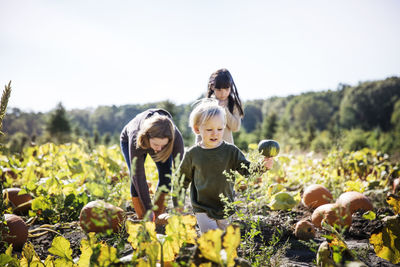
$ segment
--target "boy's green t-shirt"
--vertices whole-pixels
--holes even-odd
[[[206,212],[209,217],[216,219],[222,219],[226,217],[224,213],[224,204],[220,198],[220,193],[229,199],[230,203],[234,201],[234,193],[233,184],[223,172],[237,171],[242,174],[247,174],[248,170],[242,166],[242,163],[249,167],[250,163],[239,149],[235,145],[224,142],[219,146],[212,149],[202,149],[199,145],[195,145],[186,151],[182,162],[179,169],[180,173],[185,175],[183,185],[186,189],[191,183],[190,191],[191,201],[194,212]]]

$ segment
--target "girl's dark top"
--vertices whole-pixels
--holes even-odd
[[[144,164],[147,154],[153,157],[156,155],[152,149],[144,149],[136,147],[137,135],[145,119],[149,118],[155,114],[165,115],[172,119],[172,117],[168,111],[161,109],[148,109],[134,117],[123,129],[120,136],[120,142],[128,142],[129,150],[129,159],[131,163],[134,158],[136,164],[131,167],[134,172],[132,176],[132,182],[140,198],[145,209],[148,210],[152,208],[148,185],[146,180]],[[179,153],[182,160],[184,150],[183,137],[175,125],[175,139],[172,153],[173,161]]]

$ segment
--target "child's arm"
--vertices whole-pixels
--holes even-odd
[[[274,163],[273,157],[264,157],[263,164],[264,162],[264,167],[268,170],[272,168]]]

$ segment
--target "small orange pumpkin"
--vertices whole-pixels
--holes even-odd
[[[346,226],[350,227],[350,226],[352,222],[352,217],[350,213],[346,209],[339,205],[335,203],[328,203],[330,204],[326,204],[322,205],[315,209],[311,217],[312,223],[317,227],[322,229],[321,225],[322,221],[324,221],[330,225],[333,226],[336,224],[342,226]]]
[[[330,203],[333,199],[331,192],[325,187],[321,185],[317,184],[312,184],[305,188],[303,195],[302,200],[303,205],[307,207],[307,208],[314,209],[322,205]]]
[[[123,222],[125,217],[125,213],[122,209],[111,204],[105,202],[101,200],[95,200],[97,201],[92,201],[82,208],[80,215],[80,224],[83,230],[87,232],[96,232],[94,233],[104,232],[110,229],[114,231],[118,231]]]
[[[315,237],[315,230],[314,226],[310,221],[303,219],[296,223],[295,230],[295,235],[298,239],[303,240],[307,240],[311,239]]]
[[[7,226],[9,230],[7,234],[4,236],[6,236],[5,241],[10,244],[12,244],[14,249],[17,250],[21,250],[27,240],[28,234],[28,228],[24,221],[23,222],[22,218],[17,215],[11,214],[4,214]]]
[[[354,191],[350,191],[348,192],[342,193],[337,200],[336,203],[348,209],[351,214],[352,214],[357,211],[366,211],[373,210],[373,206],[371,202],[368,197],[367,197],[361,193]]]

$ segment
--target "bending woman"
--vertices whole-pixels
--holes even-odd
[[[147,154],[149,154],[156,164],[158,170],[159,180],[157,187],[157,191],[163,186],[169,190],[160,192],[158,199],[156,199],[154,204],[158,207],[151,215],[153,221],[161,214],[165,212],[165,198],[171,188],[171,182],[167,174],[171,174],[171,169],[174,159],[178,154],[182,160],[184,149],[184,145],[182,135],[172,121],[171,116],[166,110],[160,109],[149,109],[134,117],[123,129],[120,136],[121,149],[131,174],[131,192],[133,207],[139,219],[143,218],[147,211],[152,209],[152,204],[146,179],[144,164]],[[135,166],[132,169],[130,164],[134,161]]]

